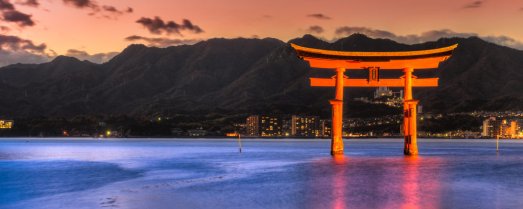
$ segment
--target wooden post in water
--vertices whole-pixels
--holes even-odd
[[[501,136],[497,135],[496,136],[496,152],[499,152],[499,137]]]
[[[241,140],[241,136],[238,132],[238,137],[239,149],[239,153],[242,153],[242,147]]]
[[[332,119],[331,138],[332,136],[331,143],[331,155],[334,156],[339,155],[343,155],[344,151],[343,138],[343,107],[344,85],[344,76],[345,68],[337,68],[336,82],[335,87],[336,91],[335,95],[335,99],[330,101],[332,108]]]
[[[418,155],[417,140],[417,106],[418,102],[417,100],[413,100],[412,87],[414,76],[413,78],[412,72],[414,71],[413,68],[405,68],[404,71],[405,75],[404,76],[404,110],[403,108],[404,114],[404,155]]]

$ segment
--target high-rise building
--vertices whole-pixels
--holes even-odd
[[[260,135],[259,130],[259,115],[252,115],[246,118],[246,135],[249,136],[258,136]]]
[[[499,133],[500,137],[505,138],[516,138],[517,131],[518,127],[517,122],[516,120],[509,120],[505,119],[501,122],[499,130],[500,129]]]
[[[491,117],[484,120],[483,123],[482,137],[497,138],[495,137],[506,138],[518,138],[520,135],[520,125],[519,120],[513,119],[496,119],[495,117]]]
[[[282,132],[283,136],[287,136],[285,137],[291,136],[292,129],[292,125],[291,122],[292,124],[291,118],[287,117],[284,117],[282,123]]]
[[[521,139],[523,139],[523,126],[522,128],[523,120],[521,119],[515,120],[516,122],[516,138]]]
[[[483,120],[482,131],[482,137],[488,137],[489,135],[489,130],[491,127],[490,122],[490,118],[486,118],[488,119]]]
[[[320,137],[330,137],[331,135],[331,127],[332,125],[330,120],[320,120]]]
[[[282,126],[283,122],[282,117],[278,116],[260,115],[252,115],[247,118],[246,125],[247,135],[250,136],[273,137],[278,137],[283,136]]]
[[[496,119],[495,117],[491,117],[489,118],[488,118],[483,121],[482,132],[482,137],[492,137],[496,135],[494,128],[495,126]]]
[[[303,116],[293,115],[291,118],[291,133],[293,136],[304,137],[316,137],[320,136],[319,123],[319,117],[317,116]]]
[[[517,137],[518,125],[516,121],[511,121],[510,124],[510,128],[508,132],[508,136],[513,139]]]

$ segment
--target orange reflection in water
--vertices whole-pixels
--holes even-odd
[[[421,208],[420,204],[419,191],[419,168],[420,160],[418,156],[406,156],[405,159],[406,164],[405,167],[405,173],[403,182],[402,189],[404,200],[401,206],[402,209],[416,209]]]
[[[317,162],[319,166],[312,170],[316,179],[311,182],[309,191],[312,195],[304,208],[325,208],[336,209],[359,208],[400,208],[404,209],[437,208],[442,204],[442,184],[441,179],[445,172],[441,166],[445,164],[444,159],[430,156],[414,157],[362,157],[349,159],[348,157],[341,156],[333,158],[323,159]]]
[[[400,208],[405,209],[434,208],[438,208],[440,193],[440,180],[429,174],[436,171],[432,169],[441,161],[436,158],[422,159],[417,156],[405,156],[405,170],[402,187],[403,201]],[[423,176],[420,176],[420,170],[422,166],[426,170]],[[421,200],[423,196],[423,202]]]
[[[333,195],[332,195],[334,198],[332,208],[335,209],[344,209],[346,208],[345,201],[347,185],[347,179],[345,178],[348,178],[346,174],[347,170],[347,163],[348,159],[343,155],[339,155],[341,156],[334,156],[333,159],[333,163],[335,167],[335,171],[333,181],[333,191],[332,189]]]

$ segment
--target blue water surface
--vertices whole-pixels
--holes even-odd
[[[355,139],[345,140],[345,158],[332,158],[329,154],[330,140],[250,139],[242,141],[243,152],[239,154],[238,143],[233,139],[181,139],[163,140],[145,139],[123,140],[89,140],[72,138],[56,140],[26,139],[0,140],[0,208],[337,208],[523,208],[523,141],[505,140],[500,142],[500,151],[496,152],[494,140],[481,140],[419,139],[420,157],[403,157],[403,139]]]

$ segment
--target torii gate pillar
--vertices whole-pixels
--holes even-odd
[[[403,125],[405,142],[404,153],[406,155],[418,155],[417,140],[417,108],[418,100],[413,100],[412,93],[412,81],[413,77],[412,73],[414,68],[405,68],[404,71],[405,75],[404,76],[404,106],[403,110],[404,114],[404,121]]]
[[[330,104],[332,105],[332,127],[331,132],[332,130],[331,151],[331,155],[334,156],[339,155],[343,155],[344,151],[343,138],[343,133],[342,129],[343,125],[343,107],[344,85],[344,76],[345,68],[337,68],[336,71],[337,72],[336,77],[336,82],[335,87],[336,91],[334,100],[330,100]]]

